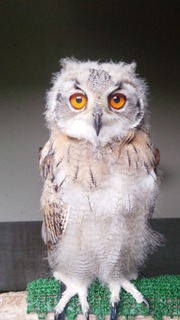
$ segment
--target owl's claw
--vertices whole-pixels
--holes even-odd
[[[88,311],[84,313],[85,319],[85,320],[89,320],[89,312]]]
[[[64,311],[61,313],[55,312],[54,315],[54,320],[65,320],[65,312]]]
[[[148,301],[146,301],[148,300],[143,297],[143,301],[145,304],[147,308],[148,314],[150,313],[150,306]]]
[[[117,307],[118,305],[116,301],[111,307],[111,309],[110,320],[116,320],[117,316]]]

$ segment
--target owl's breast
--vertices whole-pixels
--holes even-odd
[[[69,142],[60,153],[58,151],[56,154],[57,159],[55,159],[55,163],[57,163],[55,170],[56,172],[56,179],[59,186],[62,186],[62,182],[67,182],[76,186],[80,186],[86,190],[93,190],[98,188],[109,175],[111,170],[111,167],[106,154],[103,149],[99,149],[93,150],[92,145],[81,141],[70,141]],[[111,160],[113,160],[113,156]]]
[[[106,185],[110,185],[112,186],[110,182],[112,178],[120,182],[120,180],[135,181],[142,177],[148,177],[155,167],[155,161],[153,151],[153,147],[147,134],[141,130],[138,130],[130,142],[115,141],[104,146],[93,147],[93,145],[85,141],[81,141],[76,139],[67,139],[65,143],[59,148],[55,145],[55,162],[54,170],[58,185],[61,187],[64,182],[82,187],[87,191],[90,191],[99,189]]]
[[[95,217],[103,214],[107,217],[109,214],[113,215],[120,211],[125,212],[130,212],[134,210],[138,211],[142,204],[148,207],[150,202],[153,202],[157,187],[157,182],[156,175],[154,171],[154,158],[152,149],[145,139],[140,141],[137,136],[131,143],[123,144],[115,142],[104,147],[93,149],[92,145],[84,141],[70,140],[61,149],[61,154],[56,152],[56,182],[63,201],[68,204],[74,209],[75,214],[81,211],[84,216],[88,213]]]

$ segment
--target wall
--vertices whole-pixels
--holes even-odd
[[[179,28],[178,23],[179,1],[150,1],[99,1],[70,0],[48,1],[9,0],[1,2],[0,19],[0,63],[1,67],[0,80],[0,221],[26,221],[41,220],[42,216],[40,209],[39,200],[42,186],[38,169],[38,148],[44,144],[48,137],[48,133],[44,126],[43,112],[45,91],[49,86],[51,73],[58,70],[58,61],[61,57],[73,55],[81,59],[106,59],[123,60],[127,62],[135,60],[138,64],[138,73],[149,82],[151,95],[150,106],[152,114],[151,123],[155,142],[161,152],[161,165],[164,175],[158,209],[156,217],[180,217],[179,206],[179,195],[180,177],[179,162],[180,158],[179,137],[180,132],[179,119],[180,114],[179,103],[179,66],[178,62],[179,54]]]

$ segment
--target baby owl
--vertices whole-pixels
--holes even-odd
[[[130,293],[138,303],[144,302],[148,307],[148,302],[132,283],[130,279],[135,279],[140,268],[148,254],[158,245],[159,235],[151,229],[148,221],[153,213],[159,187],[159,180],[156,168],[157,164],[156,153],[148,131],[147,116],[147,88],[145,82],[136,75],[136,63],[127,64],[122,62],[116,63],[102,63],[94,61],[81,61],[67,58],[61,60],[61,70],[53,78],[53,85],[47,95],[46,122],[50,132],[50,137],[41,152],[40,161],[40,167],[44,184],[41,202],[44,213],[44,219],[42,229],[43,238],[48,248],[48,261],[53,271],[54,277],[65,284],[66,289],[55,309],[55,319],[59,319],[67,303],[74,295],[78,294],[84,316],[88,319],[89,313],[89,306],[87,301],[88,289],[92,282],[97,279],[109,287],[111,295],[111,319],[115,319],[121,288]]]

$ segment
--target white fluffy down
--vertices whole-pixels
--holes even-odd
[[[41,166],[45,168],[45,185],[41,203],[45,208],[45,213],[47,224],[43,228],[43,234],[45,241],[49,238],[49,262],[54,272],[54,276],[66,284],[67,289],[56,308],[57,313],[61,313],[73,295],[78,294],[80,299],[82,310],[86,314],[89,308],[87,300],[87,289],[91,282],[97,278],[109,286],[111,293],[111,303],[119,302],[119,295],[121,287],[132,294],[138,303],[145,301],[142,295],[129,280],[135,277],[147,254],[158,245],[159,236],[149,228],[148,217],[149,213],[153,212],[158,190],[158,180],[155,170],[154,150],[147,132],[147,88],[145,83],[136,73],[136,64],[116,63],[102,63],[94,61],[78,61],[74,59],[62,59],[60,72],[55,75],[52,82],[52,87],[47,95],[46,119],[50,134],[50,141],[46,145],[46,149],[42,154]],[[71,98],[75,93],[83,95],[86,102],[80,110],[73,105]],[[117,97],[124,97],[122,108],[117,108],[110,102],[113,94]],[[97,117],[100,131],[97,130],[97,121],[94,120],[97,109],[99,113]],[[124,155],[121,159],[121,154],[124,146]],[[62,219],[66,226],[61,225]],[[55,213],[56,219],[52,220]]]

